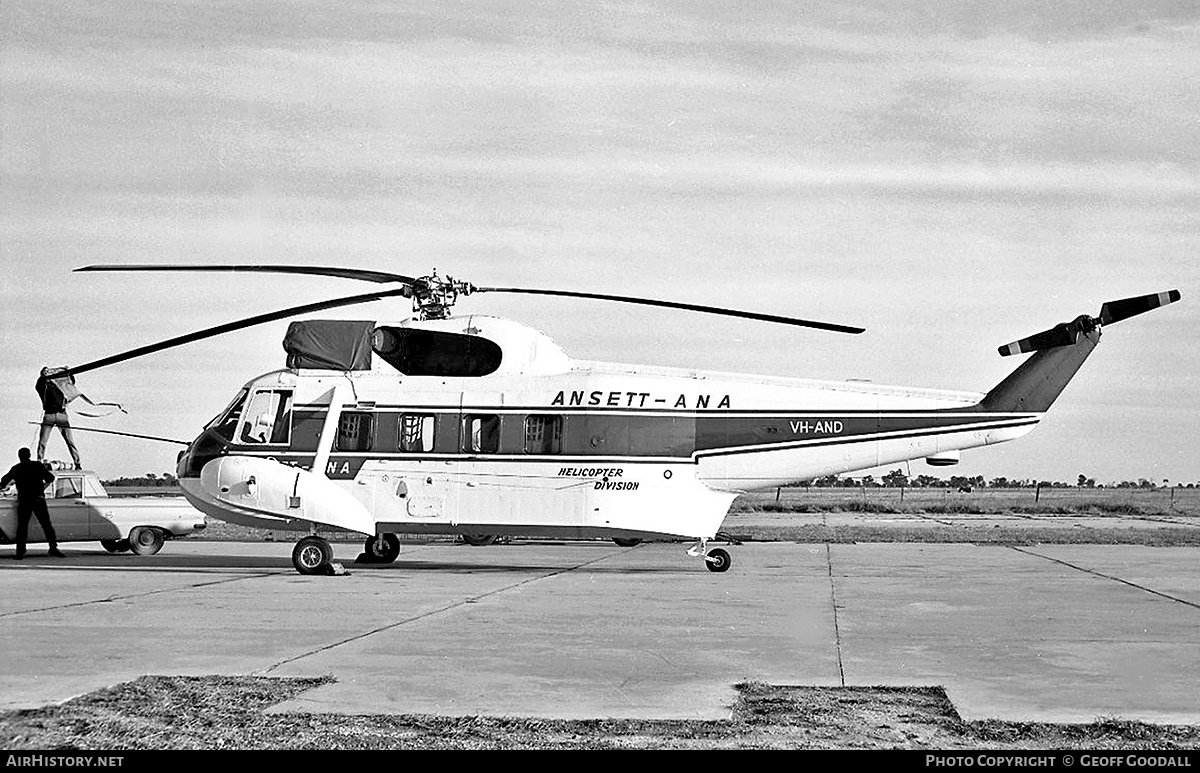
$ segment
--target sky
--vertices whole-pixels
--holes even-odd
[[[1019,364],[996,347],[1129,296],[1179,288],[1183,302],[1106,328],[1101,345],[1033,433],[1010,444],[967,452],[954,469],[911,463],[908,473],[1063,480],[1200,482],[1197,332],[1200,328],[1200,7],[1191,2],[1105,0],[995,3],[965,0],[762,2],[147,2],[44,3],[6,0],[0,7],[0,451],[35,445],[40,408],[33,385],[41,366],[78,364],[168,337],[287,306],[368,291],[378,286],[315,276],[72,273],[92,263],[283,263],[348,266],[418,276],[436,271],[475,283],[651,297],[859,325],[859,336],[592,301],[481,294],[460,302],[458,312],[506,316],[545,331],[575,358],[985,392]],[[83,374],[79,385],[91,399],[122,402],[129,414],[73,424],[190,440],[248,379],[285,365],[280,321]],[[178,445],[78,432],[84,463],[106,477],[173,471]],[[396,320],[411,312],[402,299],[325,312],[323,318]],[[56,434],[47,456],[68,458]]]

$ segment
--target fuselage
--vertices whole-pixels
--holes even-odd
[[[366,532],[472,532],[574,536],[647,536],[712,537],[738,493],[918,458],[952,462],[958,450],[1011,440],[1029,432],[1042,416],[1042,408],[1007,410],[983,406],[985,394],[721,373],[573,360],[545,335],[520,324],[490,317],[472,316],[423,322],[369,323],[332,348],[347,352],[344,361],[323,343],[298,345],[288,367],[253,379],[180,458],[179,476],[192,503],[219,518],[275,528],[307,528],[314,523]],[[370,335],[369,357],[355,336]]]

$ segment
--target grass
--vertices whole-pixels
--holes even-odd
[[[811,488],[789,487],[772,491],[743,494],[734,503],[732,511],[913,513],[920,512],[1063,514],[1101,513],[1182,517],[1200,517],[1200,489],[1106,489],[1084,488],[1031,489],[978,489],[967,493],[947,488],[928,489],[872,488]]]

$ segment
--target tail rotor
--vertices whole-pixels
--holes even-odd
[[[1177,289],[1164,292],[1132,297],[1103,303],[1098,317],[1083,315],[1070,322],[1061,323],[1049,329],[1000,347],[999,354],[1006,356],[1077,344],[1081,337],[1102,327],[1180,300],[1181,296]]]

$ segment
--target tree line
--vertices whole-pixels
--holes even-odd
[[[1166,478],[1160,482],[1144,478],[1099,484],[1094,478],[1080,473],[1074,483],[1032,478],[1011,478],[1000,476],[988,479],[981,475],[971,476],[952,476],[945,478],[924,474],[910,477],[898,468],[878,478],[868,475],[858,477],[831,475],[800,482],[790,485],[808,488],[860,487],[911,488],[949,488],[963,490],[990,488],[1002,489],[1025,488],[1079,488],[1154,489],[1176,487],[1192,489],[1196,483],[1172,483]]]
[[[1085,488],[1152,489],[1176,487],[1191,489],[1195,487],[1194,483],[1172,483],[1165,478],[1160,482],[1144,478],[1119,482],[1099,483],[1092,477],[1080,473],[1074,484],[1060,481],[998,477],[987,480],[982,475],[972,476],[951,476],[946,479],[924,473],[911,478],[898,468],[876,479],[872,474],[858,477],[832,475],[791,484],[791,487],[817,488],[856,487],[918,488],[948,488],[962,490],[990,488],[1002,489],[1023,488]],[[147,473],[138,477],[123,477],[102,481],[105,486],[150,487],[173,487],[179,485],[176,476],[168,472],[160,473]]]

